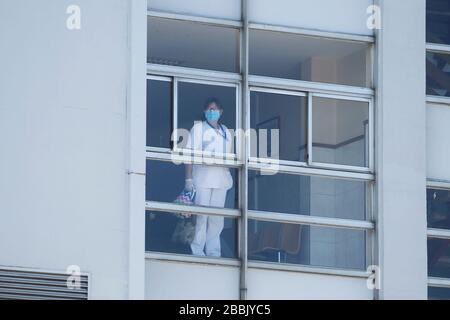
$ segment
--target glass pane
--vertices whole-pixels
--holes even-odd
[[[341,100],[328,98],[314,97],[313,100],[312,118],[313,143],[312,158],[314,162],[343,165],[362,167],[368,167],[368,154],[369,104],[365,102]]]
[[[431,43],[444,44],[450,44],[450,2],[447,0],[427,0],[427,42]]]
[[[450,278],[450,240],[444,239],[428,239],[428,268],[429,276],[433,277],[444,278]]]
[[[429,287],[428,287],[428,299],[431,300],[450,300],[450,288]]]
[[[307,151],[307,97],[282,94],[251,91],[251,105],[250,116],[251,128],[255,131],[256,135],[252,137],[251,141],[252,145],[252,157],[267,158],[305,162]]]
[[[172,91],[172,83],[168,81],[148,80],[147,83],[147,146],[165,148],[170,148],[171,144],[171,127]]]
[[[362,270],[366,270],[366,257],[365,253],[366,241],[366,236],[365,231],[309,226],[249,220],[249,237],[248,241],[249,249],[249,259],[253,260],[277,263],[295,264],[304,265]]]
[[[238,29],[208,25],[201,23],[192,22],[152,17],[148,17],[148,45],[147,58],[149,63],[214,70],[228,72],[239,73],[239,44],[240,38]]]
[[[331,83],[364,87],[370,86],[370,65],[368,60],[369,44],[362,43],[311,37],[287,33],[257,30],[251,30],[249,42],[250,48],[250,71],[251,75],[257,75],[298,80]]]
[[[237,219],[202,215],[185,218],[181,218],[175,214],[167,212],[146,212],[146,251],[204,256],[230,258],[237,258]]]
[[[366,216],[366,182],[358,181],[296,175],[280,173],[275,175],[263,175],[258,171],[249,171],[249,209],[251,210],[282,213],[335,218],[359,220],[365,220]]]
[[[441,53],[427,52],[427,95],[433,95],[449,97],[450,95],[450,55]]]
[[[193,172],[193,181],[196,192],[195,198],[193,201],[195,205],[200,206],[219,208],[228,208],[233,209],[238,207],[237,200],[238,170],[214,166],[198,165],[194,165]],[[171,162],[147,160],[146,187],[146,200],[151,201],[166,202],[170,203],[175,202],[185,187],[185,176],[186,164],[177,165]]]
[[[444,229],[450,229],[450,190],[428,189],[427,192],[427,208],[428,226],[429,228]]]
[[[235,147],[236,111],[236,98],[237,91],[236,87],[200,84],[187,82],[178,82],[178,125],[179,147],[210,152],[214,154],[234,153]],[[223,111],[220,118],[219,122],[221,126],[220,130],[213,129],[206,121],[204,111],[210,101],[214,101],[218,103]],[[190,132],[191,137],[187,136]]]

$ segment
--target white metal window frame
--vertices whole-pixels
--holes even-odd
[[[450,230],[427,228],[427,235],[428,239],[445,239],[450,240]],[[450,45],[431,43],[426,43],[426,49],[427,53],[430,52],[449,55],[450,57]],[[427,180],[427,190],[430,189],[446,190],[450,191],[450,181],[436,180]],[[446,288],[450,289],[450,279],[439,278],[433,277],[428,277],[428,287]],[[444,97],[436,95],[427,95],[426,102],[430,104],[442,104],[450,106],[450,97]]]
[[[249,23],[247,13],[247,1],[243,0],[242,21],[229,20],[168,13],[149,10],[146,15],[150,16],[194,22],[240,29],[241,46],[240,51],[241,74],[200,69],[152,64],[147,64],[147,74],[152,76],[175,77],[224,83],[240,84],[240,94],[239,115],[243,114],[241,120],[244,131],[250,127],[248,113],[250,106],[250,87],[258,87],[277,90],[300,91],[316,94],[334,94],[347,99],[359,98],[370,100],[372,110],[375,90],[371,88],[285,79],[248,75],[248,36],[250,28],[295,33],[301,35],[332,39],[363,42],[371,45],[369,64],[372,84],[374,77],[374,47],[375,37],[268,25]],[[257,212],[249,212],[247,205],[247,182],[241,179],[248,176],[248,170],[266,170],[264,163],[244,160],[232,160],[222,166],[240,169],[239,194],[239,210],[227,209],[192,207],[156,202],[146,202],[146,211],[175,211],[181,213],[203,212],[207,214],[233,218],[238,218],[238,259],[213,258],[152,252],[146,252],[146,259],[186,262],[240,267],[240,285],[241,299],[246,299],[247,285],[247,268],[255,268],[335,275],[366,278],[372,274],[365,271],[297,265],[281,264],[265,262],[249,261],[246,250],[248,217],[260,218]],[[289,217],[285,214],[274,213],[271,217],[278,222],[362,230],[366,230],[366,251],[368,266],[375,253],[373,243],[375,236],[375,225],[372,218],[364,221],[302,216]],[[304,166],[282,164],[279,168],[280,172],[291,174],[298,174],[368,181],[367,214],[373,218],[373,185],[375,176],[371,168],[362,170],[346,171],[339,167],[329,168],[319,168]],[[173,155],[165,149],[147,148],[147,160],[169,161]],[[246,158],[246,150],[249,145],[249,140],[246,136],[242,142],[244,150],[242,159]],[[372,122],[371,135],[372,140],[374,127]],[[270,217],[263,213],[265,219]],[[372,157],[374,152],[371,144]]]
[[[446,239],[450,240],[450,230],[428,228],[427,233],[428,239]],[[433,43],[426,43],[426,51],[436,53],[450,55],[450,45]],[[427,180],[427,190],[430,189],[446,190],[450,191],[450,181],[438,180]],[[431,287],[446,288],[450,289],[450,279],[446,279],[433,277],[428,277],[428,286]],[[450,97],[444,97],[436,95],[427,95],[426,102],[430,104],[442,104],[450,106]]]
[[[308,114],[310,115],[308,121],[308,134],[309,138],[308,141],[309,165],[314,167],[347,171],[362,172],[374,172],[374,107],[373,98],[367,98],[351,96],[347,96],[332,94],[314,93],[309,93]],[[314,161],[313,143],[313,136],[312,129],[313,131],[312,115],[314,111],[314,103],[313,101],[315,97],[337,100],[362,102],[367,103],[368,111],[368,119],[369,123],[368,128],[368,147],[367,145],[364,152],[368,151],[367,158],[368,156],[368,167],[363,167],[348,165],[325,163]]]
[[[431,43],[427,43],[426,46],[426,53],[431,52],[435,53],[449,55],[450,57],[450,45],[440,44]],[[450,105],[450,97],[446,97],[437,95],[427,95],[427,102],[430,103],[446,104]]]
[[[251,115],[251,93],[253,92],[274,94],[301,97],[307,98],[307,93],[299,91],[271,88],[262,87],[254,86],[249,86],[249,100],[247,114]],[[274,159],[267,158],[253,157],[251,155],[251,146],[255,143],[257,144],[258,142],[252,142],[250,136],[250,142],[247,147],[247,154],[249,155],[248,160],[251,164],[252,162],[257,163],[264,163],[271,164]],[[306,166],[308,165],[306,161],[294,161],[279,159],[275,159],[277,164],[287,166]],[[249,123],[248,128],[252,127]],[[308,101],[305,102],[308,104]],[[249,119],[250,122],[250,116]]]
[[[450,240],[450,230],[445,229],[427,228],[427,239],[433,239]],[[450,192],[450,181],[436,180],[427,180],[427,190],[445,190]],[[450,278],[439,278],[430,276],[428,279],[428,286],[431,287],[446,288],[450,289]]]
[[[201,214],[237,218],[235,217],[240,217],[240,209],[234,209],[222,208],[182,205],[173,203],[157,201],[150,201],[146,200],[146,211],[169,212],[192,214]],[[189,157],[183,158],[174,158],[178,161],[185,160],[185,163],[193,164],[197,163],[209,166],[218,166],[226,168],[240,170],[242,166],[233,162],[218,165],[213,163],[206,164],[204,157],[195,158]],[[151,152],[147,152],[146,157],[146,161],[163,162],[173,164],[174,156],[170,154],[162,154]],[[209,159],[213,161],[217,159],[211,158]],[[146,175],[149,175],[148,169]],[[239,194],[239,190],[237,187],[237,191]]]
[[[291,89],[272,88],[256,86],[250,86],[247,107],[247,113],[250,114],[251,103],[250,98],[251,92],[259,92],[289,95],[307,97],[307,161],[291,161],[280,159],[276,162],[282,166],[305,167],[309,167],[319,169],[327,169],[337,171],[344,171],[360,173],[374,173],[374,98],[370,97],[356,96],[339,94],[319,93],[305,89],[302,91],[295,91]],[[313,109],[313,99],[314,97],[348,101],[357,101],[367,103],[369,120],[368,133],[368,146],[366,146],[368,161],[368,166],[364,167],[318,162],[313,160],[313,147],[312,143],[313,131],[312,115]],[[271,163],[273,159],[260,158],[254,157],[249,157],[249,163]],[[250,154],[251,143],[247,147],[248,154]],[[373,174],[368,179],[374,179]],[[249,118],[247,127],[250,128]]]
[[[248,267],[252,269],[256,269],[280,271],[306,273],[313,274],[330,275],[355,278],[368,278],[372,274],[366,271],[320,267],[305,266],[305,265],[281,264],[265,262],[250,261]],[[199,265],[205,265],[226,267],[239,268],[241,267],[241,261],[237,259],[223,258],[190,256],[179,254],[172,254],[157,252],[146,252],[145,258],[149,260],[165,262],[175,262]]]
[[[199,80],[191,78],[180,78],[176,77],[174,80],[174,107],[173,105],[174,113],[174,119],[173,127],[175,131],[174,136],[176,142],[178,141],[178,136],[177,132],[178,128],[178,115],[179,107],[178,102],[179,98],[178,91],[179,87],[178,86],[179,83],[189,83],[194,84],[215,86],[222,87],[228,87],[235,88],[235,126],[236,130],[241,127],[240,112],[241,109],[240,104],[240,98],[239,100],[241,89],[239,83],[233,84],[224,82],[220,82],[203,80]],[[232,159],[243,159],[240,153],[238,147],[234,146],[235,153],[230,154],[228,153],[215,153],[213,157]],[[188,154],[192,154],[201,156],[205,154],[200,151],[194,151],[187,149],[182,148],[178,148],[176,143],[173,144],[173,152],[177,153]],[[236,145],[241,146],[240,135],[236,135]]]
[[[354,42],[368,45],[366,54],[367,56],[366,67],[369,74],[367,75],[368,85],[364,87],[356,86],[352,86],[335,83],[317,82],[298,80],[293,80],[296,81],[321,85],[328,85],[331,87],[336,86],[341,87],[341,92],[345,92],[347,90],[355,90],[355,88],[370,90],[373,86],[375,81],[374,73],[375,67],[374,69],[375,44],[374,46],[375,38],[372,36],[366,36],[344,33],[331,32],[307,29],[274,25],[257,23],[249,23],[249,31],[253,30],[277,32],[285,34],[291,34],[299,36],[322,39],[325,40],[331,40],[345,42]],[[251,75],[251,76],[267,78],[271,78],[273,77]],[[282,79],[280,78],[272,78],[275,79]]]
[[[189,83],[193,84],[235,88],[235,127],[239,128],[241,123],[240,116],[240,103],[241,87],[239,82],[222,82],[215,80],[198,79],[194,77],[190,77],[166,76],[147,74],[147,80],[163,81],[172,83],[172,91],[173,95],[171,108],[173,113],[172,126],[174,129],[173,136],[174,134],[173,149],[149,146],[145,147],[148,152],[173,153],[176,155],[180,154],[186,156],[194,156],[211,158],[215,158],[238,161],[240,159],[239,150],[235,148],[235,153],[227,154],[229,153],[216,153],[212,156],[208,156],[204,153],[200,151],[195,151],[187,149],[182,149],[177,147],[176,143],[178,140],[178,113],[179,107],[178,102],[179,98],[178,93],[179,83]],[[239,146],[241,137],[236,134],[236,145]]]
[[[149,10],[147,12],[147,18],[161,18],[170,20],[188,22],[202,24],[209,26],[226,28],[231,29],[239,30],[239,44],[242,44],[242,33],[243,23],[239,21],[229,20],[225,19],[211,18],[196,16],[163,12],[159,11]],[[197,75],[198,77],[202,77],[206,80],[213,78],[215,78],[221,81],[229,79],[241,79],[240,73],[228,72],[198,68],[184,67],[180,67],[148,63],[148,69],[150,68],[153,73],[162,72],[165,74],[176,73],[174,76],[193,75]],[[238,69],[241,69],[242,53],[240,46],[238,46],[238,60],[239,62]]]
[[[157,81],[171,83],[172,88],[171,88],[173,91],[173,81],[171,77],[164,76],[158,75],[153,75],[147,74],[146,80],[148,85],[148,81]],[[170,148],[158,147],[146,146],[146,151],[151,152],[158,152],[165,153],[170,152]],[[173,101],[171,107],[173,108]]]

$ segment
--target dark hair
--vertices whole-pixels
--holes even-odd
[[[214,97],[211,97],[206,100],[204,104],[204,110],[205,110],[212,104],[216,104],[220,110],[224,110],[223,109],[222,105],[219,99]]]

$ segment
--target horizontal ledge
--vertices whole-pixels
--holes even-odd
[[[348,96],[350,100],[352,97],[362,97],[368,99],[374,97],[374,90],[370,88],[358,87],[343,85],[326,83],[314,82],[309,81],[288,79],[254,75],[249,75],[249,86],[272,88],[296,91],[300,91],[320,93],[328,93],[337,95],[341,97],[345,97]]]
[[[361,278],[367,278],[372,274],[366,271],[354,270],[350,270],[330,268],[324,268],[311,266],[299,265],[285,264],[281,264],[265,262],[248,261],[248,268],[259,269],[263,269],[277,271],[284,271],[302,273],[308,273],[325,275],[336,276],[352,277]]]
[[[146,151],[146,159],[149,160],[164,161],[168,162],[170,161],[174,163],[174,165],[189,164],[197,164],[213,166],[221,166],[234,168],[238,168],[243,166],[243,162],[238,160],[233,159],[229,159],[217,158],[193,155],[178,155],[174,153],[163,153],[151,151]]]
[[[147,74],[150,75],[168,76],[202,80],[214,82],[231,83],[238,84],[242,80],[242,76],[239,74],[210,70],[191,68],[174,66],[162,65],[157,64],[147,63]]]
[[[346,220],[348,219],[331,218],[310,216],[289,214],[269,212],[264,212],[249,210],[248,213],[248,218],[254,220],[272,222],[281,223],[296,224],[312,226],[330,227],[360,230],[374,230],[375,226],[373,222],[368,221]]]
[[[374,174],[368,173],[348,172],[328,169],[324,169],[302,166],[295,166],[279,165],[276,163],[265,163],[249,162],[248,166],[250,170],[260,170],[269,174],[272,173],[282,173],[303,175],[324,177],[340,179],[356,180],[367,181],[371,181],[375,180]]]
[[[332,276],[340,276],[358,278],[368,278],[371,274],[371,273],[364,271],[327,268],[323,268],[311,266],[272,263],[264,262],[248,261],[248,268],[255,269],[263,269],[275,271],[284,271],[302,273],[327,275]],[[174,254],[154,252],[145,252],[145,260],[150,260],[167,262],[195,264],[200,265],[207,265],[216,266],[233,267],[237,268],[241,266],[240,260],[227,258],[222,258],[202,257],[178,254]]]
[[[450,241],[450,230],[438,229],[431,228],[427,230],[427,234],[428,238],[443,239],[449,239]]]
[[[375,42],[375,36],[353,34],[338,32],[333,32],[313,29],[309,29],[293,27],[275,25],[252,22],[248,24],[250,29],[270,31],[288,33],[314,37],[326,38],[336,40],[343,40],[356,42],[371,43]]]
[[[146,201],[146,211],[166,212],[175,213],[179,213],[197,215],[203,215],[218,216],[225,217],[236,218],[241,217],[240,210],[235,209],[217,208],[209,207],[193,206],[183,205],[172,203],[167,203],[155,201]]]
[[[260,170],[269,174],[284,173],[290,173],[294,174],[327,177],[341,179],[373,181],[375,177],[368,168],[351,167],[349,166],[345,167],[337,165],[335,167],[332,165],[323,166],[320,164],[314,163],[310,166],[302,162],[295,162],[272,159],[265,159],[249,158],[248,164],[250,170]],[[215,166],[221,166],[231,168],[242,168],[245,163],[241,160],[224,157],[223,158],[217,157],[202,156],[198,154],[178,154],[169,150],[158,151],[148,148],[146,152],[146,159],[149,160],[172,162],[176,165],[187,164],[193,164]]]
[[[370,174],[371,170],[367,167],[360,167],[347,165],[331,164],[312,161],[311,166],[319,169],[334,170],[347,172],[366,173]],[[345,141],[343,142],[338,144],[337,146],[343,145],[344,146],[350,144],[349,142]],[[352,140],[354,141],[350,140],[351,142],[358,141],[357,139]],[[314,143],[312,147],[315,147]]]
[[[450,279],[438,278],[433,277],[429,277],[428,281],[428,285],[432,287],[449,288],[450,288]]]
[[[450,45],[441,44],[427,43],[426,46],[426,50],[429,51],[440,53],[444,53],[450,54]]]
[[[150,260],[164,261],[171,262],[176,262],[208,265],[223,266],[240,267],[240,261],[236,259],[223,258],[205,257],[177,254],[162,253],[156,252],[145,252],[145,259]]]
[[[437,104],[450,105],[450,97],[446,97],[438,96],[427,95],[426,100],[427,103],[432,104]]]
[[[450,181],[444,180],[427,179],[427,187],[429,188],[446,189],[450,190]]]
[[[180,14],[166,12],[162,11],[154,10],[147,10],[147,17],[165,18],[169,19],[186,21],[203,23],[212,25],[228,27],[240,28],[244,25],[241,21],[235,20],[216,18],[212,18],[192,15]]]

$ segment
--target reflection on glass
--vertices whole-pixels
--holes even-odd
[[[258,171],[249,171],[249,210],[283,213],[323,217],[361,220],[365,220],[366,216],[365,212],[366,202],[366,182],[349,180],[305,176],[280,173],[275,175],[263,175]]]
[[[171,130],[171,119],[172,99],[171,101],[172,91],[171,87],[172,83],[168,81],[148,80],[147,83],[147,146],[165,148],[170,148]]]
[[[431,43],[442,44],[450,45],[450,2],[447,0],[426,0],[427,10],[427,42]]]
[[[450,55],[446,54],[431,52],[427,52],[426,58],[427,74],[427,95],[433,95],[449,97],[450,95]]]
[[[307,147],[307,98],[302,96],[252,91],[251,94],[251,106],[250,117],[251,127],[256,133],[256,139],[251,139],[252,147],[252,157],[269,158],[284,160],[306,162]],[[278,130],[278,137],[273,135],[274,130]]]
[[[147,212],[146,217],[146,251],[214,257],[233,258],[237,258],[237,219],[201,215],[183,219],[178,215],[168,212]],[[201,228],[205,221],[214,227],[207,230]]]
[[[444,239],[428,239],[428,272],[430,277],[446,278],[450,278],[450,240]]]
[[[368,138],[369,104],[366,102],[344,100],[318,97],[313,97],[312,126],[313,134],[312,141],[313,145],[312,156],[314,162],[330,164],[344,165],[362,167],[368,167]]]
[[[370,86],[370,73],[368,57],[369,47],[368,43],[362,43],[311,37],[287,33],[257,30],[251,30],[249,39],[250,51],[250,74],[255,75],[309,81],[331,83],[364,87]]]
[[[450,190],[428,189],[427,192],[427,210],[428,226],[429,228],[444,229],[450,229]]]
[[[431,300],[450,300],[450,288],[430,287],[428,289],[428,299]]]
[[[146,187],[146,201],[166,202],[171,203],[175,201],[180,194],[186,187],[186,174],[185,165],[176,165],[170,162],[147,160]],[[224,207],[232,209],[237,208],[237,190],[238,182],[237,178],[238,174],[237,169],[231,169],[212,166],[208,166],[212,169],[212,173],[208,172],[212,176],[216,173],[223,174],[222,169],[227,170],[231,177],[231,181],[232,185],[230,189],[214,188],[210,188],[204,184],[202,180],[203,176],[200,176],[198,182],[195,178],[193,183],[196,190],[196,195],[193,203],[199,206],[222,208]],[[227,184],[230,182],[227,175]],[[212,191],[206,189],[217,189]]]
[[[366,270],[365,241],[365,231],[309,226],[250,220],[249,225],[248,245],[249,247],[249,259],[252,260],[279,263],[304,265],[362,270]]]
[[[201,23],[184,21],[152,17],[148,17],[148,44],[147,57],[148,63],[185,67],[215,70],[227,72],[239,72],[239,44],[240,38],[238,29],[219,26],[208,25]]]

